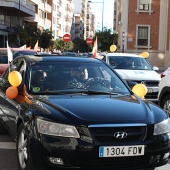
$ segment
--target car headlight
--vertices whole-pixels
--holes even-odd
[[[48,121],[47,121],[37,118],[37,128],[39,133],[55,136],[59,136],[68,137],[80,138],[79,134],[78,133],[78,132],[74,126],[62,124],[52,122]]]
[[[154,125],[154,135],[157,135],[166,133],[170,131],[170,118],[167,119],[161,122]]]

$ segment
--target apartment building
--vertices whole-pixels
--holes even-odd
[[[0,47],[6,47],[6,43],[9,34],[13,34],[14,32],[14,27],[18,26],[19,25],[23,25],[24,20],[21,18],[34,18],[36,9],[35,10],[35,6],[30,2],[25,0],[19,0],[21,1],[15,0],[1,0],[0,9]]]
[[[123,50],[126,52],[139,53],[146,51],[150,54],[148,59],[151,64],[159,67],[160,68],[167,68],[170,64],[170,51],[169,40],[170,42],[169,33],[170,21],[168,16],[170,16],[170,5],[169,0],[126,0],[127,1],[121,0],[116,0],[117,6],[117,21],[116,19],[119,38],[118,47],[119,52]]]
[[[54,39],[62,38],[65,33],[67,33],[71,34],[71,31],[73,26],[73,22],[74,18],[73,19],[74,4],[74,0],[49,0],[49,4],[52,6],[52,10],[50,14],[49,15],[52,22],[51,26],[51,30],[53,33]]]
[[[19,34],[13,30],[19,25],[23,26],[27,23],[34,25],[41,30],[48,29],[53,32],[54,39],[62,38],[64,34],[69,33],[73,39],[77,37],[84,39],[88,37],[93,36],[95,27],[94,26],[94,19],[93,15],[89,9],[88,2],[87,0],[30,0],[1,0],[0,11],[0,47],[6,47],[6,43],[9,34]],[[15,46],[19,46],[16,43]],[[12,46],[10,42],[8,43]],[[86,22],[88,23],[86,26]],[[88,21],[91,20],[92,22]]]
[[[73,26],[74,30],[72,33],[73,35],[73,39],[79,37],[77,38],[85,39],[89,37],[93,37],[95,33],[95,17],[93,13],[92,12],[91,6],[88,0],[74,0],[75,5],[74,14],[74,22],[73,20],[74,28]]]

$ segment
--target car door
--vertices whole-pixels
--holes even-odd
[[[13,63],[6,71],[2,78],[3,84],[1,84],[0,89],[0,100],[1,104],[0,107],[2,111],[3,116],[2,117],[3,121],[4,121],[10,131],[12,135],[16,136],[17,130],[16,124],[17,122],[17,118],[20,114],[21,108],[19,104],[15,100],[11,99],[8,98],[5,93],[7,88],[10,86],[11,86],[8,82],[8,78],[9,72],[13,71],[14,70],[21,72],[22,72],[21,68],[24,68],[19,64],[21,63],[20,59],[16,59]]]

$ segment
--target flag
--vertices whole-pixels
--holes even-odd
[[[97,47],[98,49],[97,44],[97,37],[96,35],[96,40],[94,42],[92,53],[93,53],[93,57],[96,58],[97,56]]]
[[[26,49],[26,44],[20,47],[22,49]]]
[[[29,47],[26,47],[26,49],[31,49],[31,46],[27,46]]]
[[[7,42],[7,48],[8,60],[8,65],[13,59],[13,55],[11,49],[9,48],[8,41]]]
[[[38,45],[38,39],[34,47],[34,50],[40,51],[40,47]]]

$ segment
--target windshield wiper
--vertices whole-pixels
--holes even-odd
[[[78,93],[91,94],[105,94],[114,95],[118,95],[118,93],[109,92],[101,91],[87,90],[83,90],[85,91],[77,91]]]
[[[76,90],[74,91],[60,91],[62,92],[54,91],[50,91],[38,93],[33,93],[33,95],[58,95],[73,94],[83,94],[81,93],[86,94],[104,94],[113,95],[117,95],[120,93],[116,93],[110,92],[100,91],[86,90]]]

